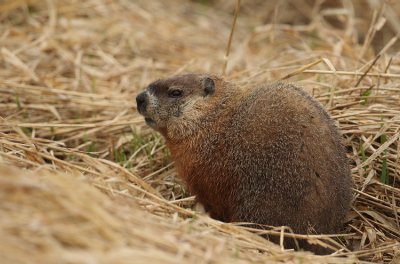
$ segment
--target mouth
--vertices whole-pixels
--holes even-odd
[[[151,126],[155,126],[156,124],[156,123],[152,118],[146,117],[144,118],[147,125]]]

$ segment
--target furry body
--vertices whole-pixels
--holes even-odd
[[[244,90],[216,76],[197,74],[170,77],[154,82],[147,90],[147,102],[144,108],[138,101],[138,108],[147,119],[152,127],[164,135],[167,145],[172,153],[178,175],[184,179],[191,193],[195,195],[212,218],[227,222],[247,222],[277,226],[289,226],[297,233],[307,233],[311,230],[317,233],[334,233],[339,230],[350,207],[351,197],[351,183],[350,170],[340,136],[332,120],[320,104],[299,88],[292,84],[276,83],[265,85],[249,90]],[[164,94],[171,89],[183,90],[182,97],[172,99]],[[204,92],[206,78],[213,81],[214,89],[211,93]]]

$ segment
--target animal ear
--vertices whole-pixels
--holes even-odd
[[[215,90],[215,85],[214,80],[208,77],[207,77],[205,78],[204,78],[202,82],[203,88],[205,92],[205,95],[213,94]]]

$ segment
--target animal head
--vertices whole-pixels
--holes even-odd
[[[222,83],[221,79],[215,76],[206,74],[187,74],[185,75],[180,75],[158,80],[152,83],[142,92],[136,98],[137,104],[137,108],[140,114],[143,115],[147,124],[154,129],[162,133],[166,138],[177,139],[193,134],[202,125],[202,121],[213,109],[220,99],[219,87]]]

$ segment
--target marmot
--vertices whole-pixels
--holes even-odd
[[[288,226],[296,233],[305,234],[311,230],[324,234],[338,232],[350,207],[351,197],[351,177],[349,165],[344,148],[341,143],[341,136],[330,117],[320,104],[301,89],[292,84],[280,82],[260,86],[253,89],[242,89],[234,84],[214,75],[204,74],[185,74],[155,81],[137,96],[137,109],[145,118],[146,123],[163,135],[172,154],[178,175],[183,178],[189,190],[204,207],[211,217],[226,222],[249,222],[263,225]],[[303,249],[316,250],[303,244]]]

